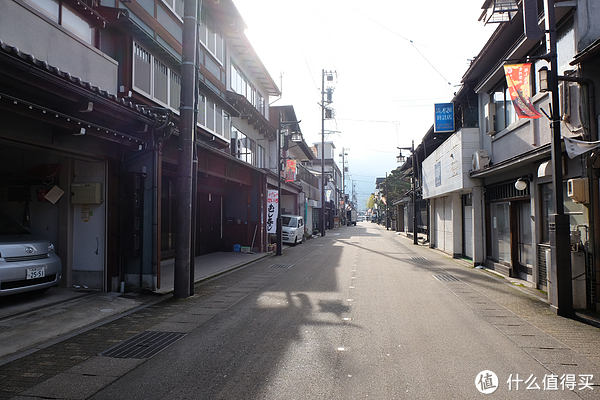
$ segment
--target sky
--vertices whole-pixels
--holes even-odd
[[[479,21],[484,0],[463,0],[459,1],[437,0],[422,1],[414,0],[233,0],[247,25],[246,35],[271,76],[283,93],[281,99],[270,98],[271,105],[293,105],[306,142],[310,145],[321,141],[321,91],[323,70],[334,72],[332,86],[334,118],[325,122],[325,141],[332,141],[336,148],[336,161],[341,170],[343,152],[347,153],[346,193],[356,192],[358,209],[364,209],[366,201],[375,188],[375,180],[397,168],[398,147],[410,147],[412,139],[417,146],[434,121],[434,104],[451,101],[471,60],[477,56],[496,27]]]

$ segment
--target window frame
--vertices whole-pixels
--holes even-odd
[[[493,129],[495,132],[499,132],[509,127],[513,123],[517,121],[516,113],[510,95],[507,83],[506,82],[506,78],[503,77],[502,81],[493,88],[490,92],[490,102],[495,104],[495,117]],[[502,111],[502,122],[500,119],[500,111]],[[498,97],[497,94],[501,94]],[[501,121],[502,125],[500,125]]]
[[[67,2],[63,0],[23,0],[23,2],[31,7],[54,23],[60,26],[68,32],[93,47],[97,47],[97,34],[98,30],[94,24],[94,21],[79,12]],[[89,30],[85,33],[76,29],[76,24],[66,23],[64,15],[70,14],[88,26]],[[47,7],[43,7],[42,3],[51,4],[56,4],[56,8],[51,10]]]

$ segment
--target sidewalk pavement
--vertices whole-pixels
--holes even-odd
[[[74,336],[85,331],[102,325],[169,298],[174,288],[174,260],[168,260],[161,265],[161,287],[153,293],[119,293],[113,292],[105,293],[85,288],[53,288],[41,295],[22,294],[11,298],[0,298],[0,366]],[[217,252],[195,258],[194,281],[198,283],[226,273],[272,255],[267,253]]]
[[[263,258],[272,255],[272,253],[265,253],[223,252],[218,252],[195,257],[194,280],[197,283],[209,279]],[[174,288],[174,259],[161,262],[161,271],[160,288],[155,291],[155,293],[162,294],[166,294],[172,292]],[[288,247],[284,245],[283,249]]]
[[[477,268],[490,273],[504,280],[506,284],[510,284],[516,289],[536,298],[540,301],[550,306],[548,294],[535,288],[535,283],[513,277],[503,276],[496,271],[490,270],[489,271],[483,267],[477,267]],[[574,319],[595,327],[600,329],[600,313],[586,310],[576,310]],[[427,240],[427,235],[419,233],[417,237],[418,245],[422,247],[429,247],[429,243]],[[413,240],[412,233],[396,232],[394,233],[401,238]],[[459,259],[455,259],[453,260],[467,267],[472,268],[472,262],[467,260]],[[433,251],[437,251],[439,250],[431,249]]]

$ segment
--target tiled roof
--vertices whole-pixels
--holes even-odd
[[[151,111],[149,107],[132,103],[132,102],[124,98],[120,98],[116,95],[111,93],[96,86],[89,82],[85,81],[78,77],[73,76],[68,72],[62,71],[57,67],[51,65],[46,61],[36,59],[32,54],[26,53],[13,46],[7,44],[0,40],[0,52],[13,56],[36,67],[44,70],[84,89],[95,95],[99,95],[108,100],[119,104],[152,119],[156,119],[156,114]]]

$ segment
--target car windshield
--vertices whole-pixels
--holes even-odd
[[[282,226],[291,227],[297,227],[297,219],[292,217],[290,217],[282,216]]]
[[[0,212],[0,235],[7,235],[26,234],[31,233],[15,221],[3,213]]]

